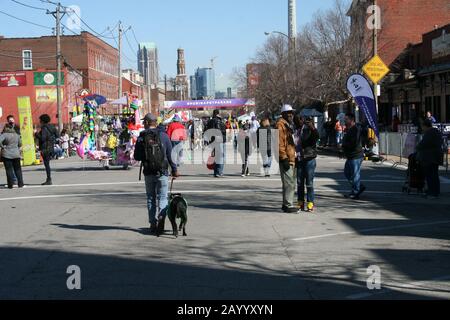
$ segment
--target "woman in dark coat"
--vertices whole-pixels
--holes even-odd
[[[46,170],[47,180],[41,185],[52,185],[51,169],[50,164],[50,160],[53,158],[55,150],[55,144],[58,137],[58,133],[55,127],[50,123],[51,119],[49,115],[45,114],[40,116],[40,126],[41,130],[36,134],[36,139],[38,140],[39,148],[43,158],[44,164]]]

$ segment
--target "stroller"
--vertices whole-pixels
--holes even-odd
[[[417,155],[418,154],[414,153],[409,156],[409,162],[407,172],[407,178],[402,190],[403,193],[411,194],[412,190],[417,189],[418,194],[424,193],[425,183],[425,176],[421,167],[417,160]]]

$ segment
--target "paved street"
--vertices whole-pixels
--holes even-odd
[[[349,189],[343,175],[343,160],[329,156],[320,156],[316,180],[318,214],[288,215],[281,213],[281,183],[277,175],[269,179],[258,177],[258,166],[252,166],[253,177],[240,178],[240,165],[226,166],[226,179],[213,179],[202,165],[187,165],[182,168],[183,177],[175,183],[175,189],[186,196],[190,206],[187,238],[173,239],[166,224],[167,234],[160,238],[149,235],[148,230],[144,185],[138,182],[138,167],[128,171],[113,168],[106,172],[95,162],[82,162],[76,158],[54,162],[54,187],[39,187],[45,176],[42,167],[25,168],[24,179],[30,186],[23,190],[0,189],[0,299],[73,299],[78,298],[167,299],[381,299],[450,298],[450,185],[447,179],[443,185],[444,194],[438,202],[431,202],[414,195],[408,196],[401,193],[404,176],[403,169],[393,169],[386,165],[364,163],[363,177],[369,190],[360,202],[350,202],[342,196]],[[66,268],[77,264],[81,269],[82,291],[68,291]],[[373,265],[381,269],[382,290],[370,291],[366,285],[368,267]],[[0,181],[4,184],[5,176],[3,168],[0,174]]]

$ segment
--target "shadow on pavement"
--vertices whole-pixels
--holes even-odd
[[[87,231],[114,231],[112,230],[121,231],[127,231],[136,233],[142,235],[147,236],[151,236],[156,237],[156,235],[150,233],[150,228],[142,228],[136,229],[127,227],[109,226],[84,225],[79,225],[57,224],[51,224],[54,226],[64,229],[76,230]],[[159,237],[161,238],[168,238],[172,235],[172,230],[165,230],[164,234]],[[175,237],[170,237],[171,239]]]
[[[217,299],[250,299],[254,300],[269,299],[342,299],[353,293],[365,290],[362,283],[342,283],[302,278],[302,273],[267,273],[234,269],[223,269],[219,266],[215,267],[168,263],[163,261],[141,260],[115,257],[98,254],[83,254],[25,248],[0,248],[1,263],[0,268],[0,298],[5,299],[165,299],[187,300],[202,299],[208,300]],[[65,283],[70,275],[65,272],[70,265],[80,266],[81,272],[81,291],[69,291]],[[402,299],[415,299],[424,298],[419,295],[398,293]],[[318,293],[312,296],[311,287]]]

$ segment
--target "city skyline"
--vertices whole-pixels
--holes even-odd
[[[196,69],[210,66],[210,58],[218,56],[215,65],[217,90],[225,91],[230,86],[235,87],[231,78],[234,69],[244,67],[253,56],[256,48],[262,46],[266,38],[263,32],[276,30],[287,32],[288,20],[288,1],[266,0],[263,7],[259,0],[248,0],[244,1],[232,0],[226,2],[199,0],[194,3],[176,0],[171,0],[162,2],[130,0],[129,5],[139,7],[139,11],[123,11],[119,2],[109,2],[105,8],[104,1],[95,1],[79,0],[74,3],[67,0],[61,3],[68,6],[74,4],[81,8],[80,14],[84,21],[95,31],[104,35],[104,40],[116,47],[117,32],[114,28],[119,20],[123,21],[125,37],[122,44],[124,57],[122,63],[124,69],[137,67],[136,55],[138,42],[155,42],[158,46],[160,79],[166,74],[170,77],[176,75],[177,48],[184,47],[186,54],[186,69],[188,75],[193,75]],[[41,25],[46,28],[32,27],[28,24],[3,15],[0,21],[0,34],[6,37],[23,37],[49,35],[54,24],[54,18],[42,11],[25,7],[8,0],[0,0],[4,12]],[[298,28],[308,22],[317,10],[331,7],[335,0],[323,0],[319,3],[302,0],[297,0]],[[55,6],[38,1],[25,0],[24,3],[53,10]],[[152,15],[152,19],[148,19],[148,11],[162,13]],[[66,16],[63,20],[65,26],[71,27]],[[87,26],[83,24],[83,30],[92,31]],[[241,31],[243,26],[247,29],[244,35]],[[65,34],[74,34],[65,28]],[[256,7],[259,14],[253,14]],[[131,25],[133,30],[125,31]],[[14,21],[14,28],[9,27]],[[79,34],[79,29],[73,31]],[[96,13],[103,12],[102,16]]]

